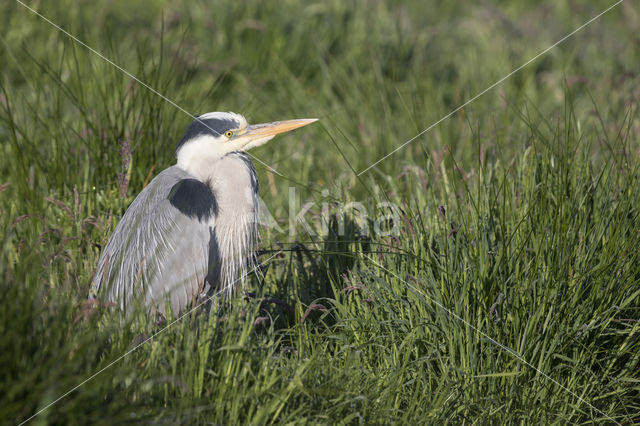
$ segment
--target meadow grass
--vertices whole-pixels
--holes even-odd
[[[194,115],[222,109],[242,113],[252,122],[319,116],[319,122],[251,152],[276,172],[256,161],[261,183],[260,195],[278,227],[261,228],[260,273],[252,274],[234,299],[217,301],[210,315],[196,311],[175,322],[140,315],[126,323],[108,306],[93,307],[85,301],[99,253],[125,209],[149,179],[174,162],[174,147],[191,118],[19,5],[7,1],[0,34],[0,201],[2,205],[0,267],[0,420],[19,424],[91,376],[89,381],[32,419],[35,424],[192,423],[623,423],[640,422],[640,143],[639,9],[628,1],[369,171],[362,170],[601,11],[613,2],[436,2],[165,2],[29,2],[27,3]],[[383,201],[398,207],[396,220],[384,222],[398,233],[386,236],[373,231]],[[296,206],[313,203],[305,217],[312,229],[290,222],[291,186]],[[367,220],[351,210],[343,221],[339,206],[359,202],[370,214]]]

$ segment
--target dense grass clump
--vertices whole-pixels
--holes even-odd
[[[6,6],[0,36],[0,204],[0,418],[7,423],[33,422],[63,424],[139,422],[196,423],[614,423],[630,424],[640,422],[640,92],[637,7],[627,1],[369,171],[361,171],[607,7],[609,3],[510,1],[461,7],[457,2],[298,2],[99,2],[81,5],[66,1],[28,4],[193,115],[216,110],[238,111],[254,122],[318,116],[321,122],[255,150],[265,211],[259,250],[261,265],[232,300],[218,300],[209,315],[197,310],[181,318],[148,318],[144,313],[125,321],[110,307],[86,301],[99,252],[127,206],[151,178],[173,162],[173,148],[191,117],[16,3]]]

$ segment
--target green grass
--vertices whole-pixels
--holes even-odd
[[[35,424],[140,423],[551,423],[640,422],[640,76],[640,11],[632,1],[624,3],[365,174],[356,174],[612,4],[606,1],[394,2],[149,2],[100,1],[94,4],[65,1],[28,4],[193,114],[224,109],[242,113],[254,122],[318,116],[321,121],[251,152],[280,173],[272,173],[259,163],[261,195],[280,228],[262,228],[260,246],[264,277],[250,277],[242,294],[217,306],[213,315],[191,314],[167,329],[143,315],[125,325],[111,309],[87,310],[86,299],[94,266],[115,224],[147,179],[173,163],[173,149],[191,118],[16,3],[8,2],[0,19],[0,201],[3,213],[0,219],[0,420],[19,424],[103,368],[110,367],[32,419]],[[397,237],[372,233],[375,219],[385,214],[381,201],[398,205]],[[289,187],[295,187],[297,204],[315,203],[305,217],[315,233],[289,225]],[[351,211],[340,234],[339,205],[361,202],[369,211],[368,222]],[[123,355],[157,331],[158,335],[120,360]]]

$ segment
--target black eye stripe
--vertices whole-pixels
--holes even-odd
[[[176,149],[176,153],[186,141],[197,137],[201,135],[209,134],[217,137],[224,134],[230,130],[239,128],[241,124],[238,120],[213,118],[196,119],[190,123],[185,132]]]
[[[213,130],[220,134],[223,134],[228,131],[238,128],[241,124],[239,122],[234,120],[218,119],[206,119],[202,121],[208,130]],[[198,123],[197,121],[194,123]]]

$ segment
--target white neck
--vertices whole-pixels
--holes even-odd
[[[177,166],[202,181],[210,180],[214,169],[213,164],[217,161],[224,157],[227,153],[214,137],[209,135],[203,135],[189,141],[179,149],[177,157]]]
[[[211,178],[209,182],[215,195],[218,207],[218,211],[215,221],[215,236],[220,255],[220,284],[229,296],[246,274],[249,266],[248,260],[257,241],[258,201],[256,190],[251,172],[242,156],[232,154],[226,156],[219,160],[211,167]]]

